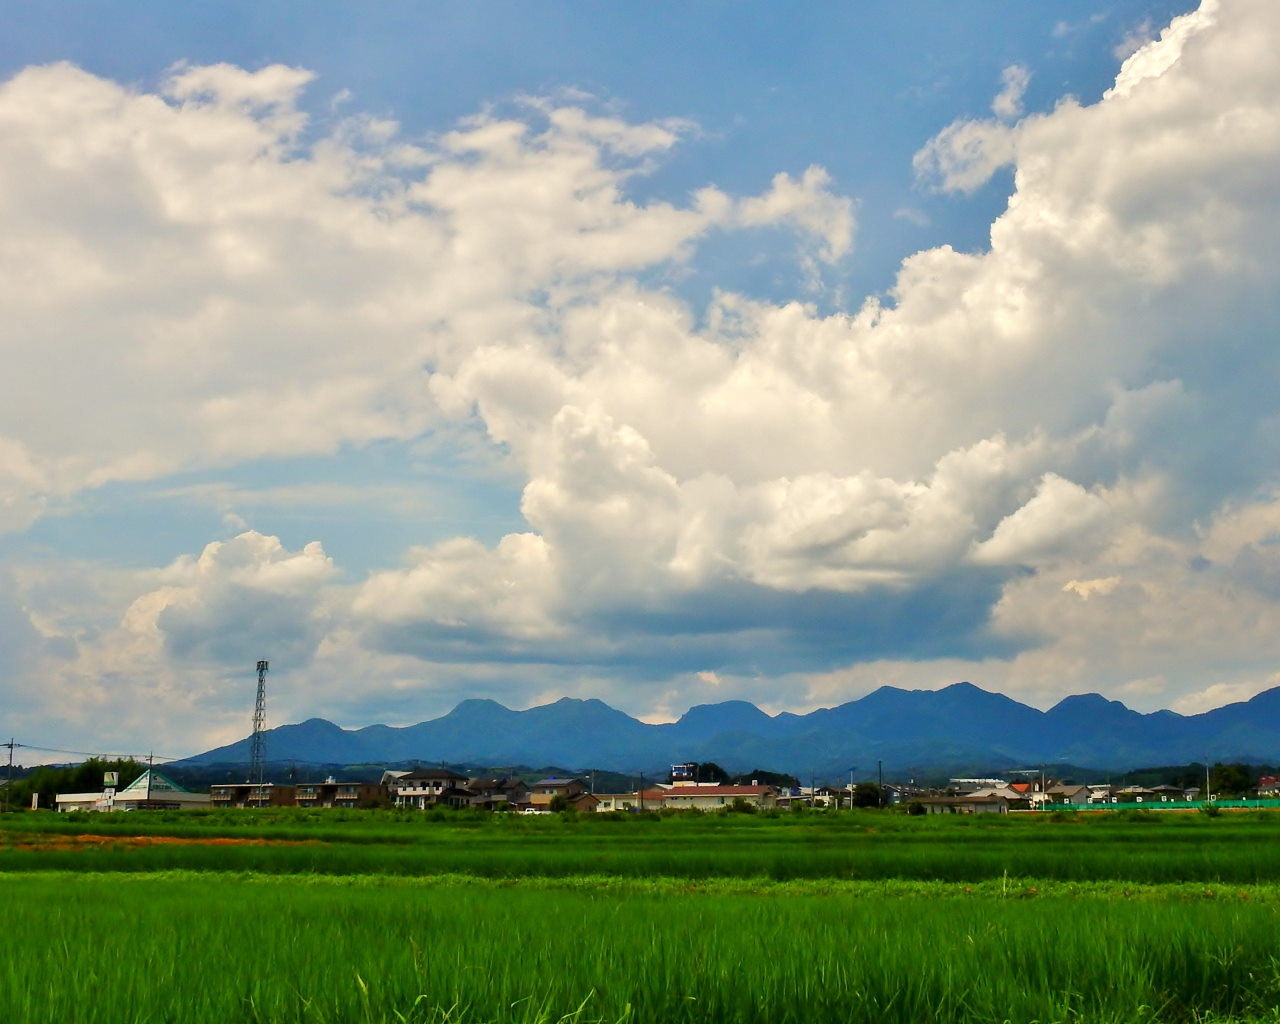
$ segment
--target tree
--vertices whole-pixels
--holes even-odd
[[[852,801],[854,807],[881,807],[882,794],[879,786],[873,783],[863,782],[856,784],[853,792]]]
[[[732,784],[737,785],[757,784],[772,786],[782,789],[788,789],[801,786],[800,780],[796,776],[788,774],[759,769],[738,775],[732,779]]]
[[[698,782],[710,782],[720,785],[726,785],[730,783],[730,774],[720,766],[712,761],[702,763],[693,763],[693,779]]]
[[[1255,787],[1253,778],[1247,766],[1239,763],[1227,764],[1216,763],[1212,768],[1210,774],[1210,787],[1214,794],[1223,798],[1239,798]]]
[[[57,793],[102,791],[105,771],[115,771],[119,774],[118,788],[123,788],[141,776],[146,769],[144,765],[132,759],[109,759],[91,758],[77,766],[40,766],[26,778],[13,783],[9,806],[14,809],[29,808],[33,794],[38,794],[40,807],[53,809]]]

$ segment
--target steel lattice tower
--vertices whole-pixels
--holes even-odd
[[[253,729],[251,745],[250,781],[261,786],[264,780],[265,758],[265,718],[266,678],[268,670],[268,662],[260,659],[257,663],[258,682],[255,707],[253,719]]]

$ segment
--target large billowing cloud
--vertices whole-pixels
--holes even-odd
[[[214,663],[276,634],[308,669],[315,709],[350,707],[347,672],[361,663],[368,691],[498,692],[518,703],[549,691],[597,693],[639,712],[739,694],[784,707],[846,699],[883,680],[936,686],[960,675],[1040,701],[1095,687],[1151,705],[1261,689],[1275,672],[1277,488],[1280,160],[1280,9],[1265,0],[1208,2],[1128,58],[1103,99],[1021,116],[1027,68],[1007,70],[989,122],[958,122],[922,146],[916,171],[941,190],[971,191],[1011,164],[1015,188],[984,252],[929,249],[904,261],[891,296],[836,314],[724,292],[699,309],[679,295],[679,272],[710,233],[791,227],[811,282],[854,245],[854,208],[820,167],[779,174],[754,197],[706,187],[681,202],[637,201],[628,186],[692,131],[681,122],[635,124],[545,99],[478,116],[431,140],[403,141],[392,123],[356,118],[320,130],[301,111],[310,75],[295,69],[177,68],[158,93],[134,92],[66,65],[27,70],[0,88],[3,341],[10,371],[0,378],[0,528],[20,529],[65,495],[106,482],[463,429],[477,432],[522,482],[524,529],[490,545],[466,536],[418,548],[359,582],[342,581],[317,545],[292,554],[251,532],[137,584],[125,622],[81,643],[97,652],[149,636],[151,664]]]

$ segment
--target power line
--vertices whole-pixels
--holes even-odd
[[[183,762],[182,766],[194,769],[229,768],[251,766],[253,762],[246,760],[197,761],[188,764],[194,755],[173,755],[130,753],[109,753],[100,751],[86,751],[52,747],[14,741],[12,745],[16,749],[23,749],[48,753],[68,754],[88,758],[134,760],[140,763],[152,760],[159,762]],[[275,766],[285,763],[321,767],[347,762],[331,760],[312,760],[294,757],[277,760],[268,759],[263,763]],[[409,763],[409,759],[382,759],[368,762],[374,766],[384,763]],[[9,746],[9,742],[0,742],[0,749]]]
[[[144,755],[137,753],[106,753],[99,751],[86,751],[72,750],[18,742],[0,743],[0,746],[8,746],[47,753],[59,753],[107,760],[116,759],[129,759],[141,762],[152,756],[156,761],[179,761],[184,759],[178,756],[152,755]]]

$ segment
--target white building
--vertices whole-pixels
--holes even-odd
[[[97,793],[59,794],[55,797],[57,811],[62,812],[79,810],[98,811],[153,809],[177,810],[209,807],[211,798],[208,793],[191,793],[155,770],[148,770],[126,787],[117,791],[109,788]]]

